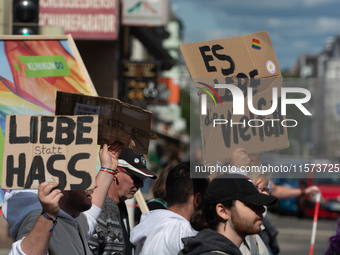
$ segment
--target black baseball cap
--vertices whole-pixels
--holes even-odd
[[[135,175],[141,178],[149,178],[156,179],[157,177],[156,175],[148,170],[146,166],[146,160],[143,154],[137,155],[139,154],[135,154],[132,150],[123,147],[120,155],[118,161],[118,167],[121,167],[127,169],[130,173]]]
[[[224,174],[219,176],[212,180],[207,189],[203,198],[204,203],[208,204],[212,204],[224,202],[232,200],[237,200],[254,205],[267,206],[275,204],[277,200],[277,198],[273,196],[260,193],[255,186],[251,180],[245,176],[238,174]]]

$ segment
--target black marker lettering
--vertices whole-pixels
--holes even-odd
[[[215,66],[210,66],[209,63],[211,61],[213,61],[213,57],[210,55],[206,55],[205,52],[210,51],[210,47],[208,46],[201,46],[203,47],[199,47],[199,49],[203,58],[206,68],[208,72],[216,72],[217,70]]]
[[[53,142],[53,138],[47,136],[48,133],[53,131],[54,127],[52,126],[48,126],[48,123],[50,123],[54,121],[54,117],[50,116],[42,116],[41,118],[41,122],[40,139],[40,143],[45,144],[50,144]]]
[[[66,175],[63,171],[55,169],[54,166],[54,162],[58,160],[65,160],[65,156],[63,155],[52,155],[48,160],[46,166],[47,170],[50,174],[59,178],[58,186],[55,188],[63,190],[66,186],[67,182],[66,179]]]
[[[31,166],[25,185],[25,189],[27,189],[31,188],[32,185],[34,180],[38,180],[40,184],[45,181],[45,169],[43,160],[41,156],[35,156],[33,159]]]
[[[59,117],[57,118],[56,129],[55,144],[62,144],[67,145],[71,144],[74,140],[74,132],[76,125],[75,121],[73,119],[65,117]],[[62,138],[64,133],[65,135],[66,133],[66,138]],[[66,124],[66,126],[63,126],[63,124]]]
[[[86,190],[91,184],[92,180],[91,176],[88,172],[84,171],[80,171],[75,169],[75,166],[78,161],[83,159],[87,159],[90,158],[90,154],[88,153],[79,153],[75,155],[73,155],[68,164],[68,170],[70,174],[78,178],[80,178],[83,180],[82,183],[78,184],[70,184],[71,190]]]
[[[30,143],[37,143],[38,139],[38,117],[36,116],[31,116],[30,123]]]
[[[12,144],[20,144],[29,143],[29,137],[27,136],[17,137],[17,128],[16,117],[15,115],[11,115],[10,117],[9,130],[9,143]]]
[[[91,138],[84,138],[83,135],[85,133],[90,133],[91,131],[91,127],[82,125],[85,123],[93,123],[94,118],[91,116],[82,116],[77,118],[77,129],[76,140],[76,144],[91,144],[93,143],[93,139]]]
[[[243,125],[238,125],[239,127],[239,132],[240,138],[244,141],[249,141],[251,137],[251,134],[246,135],[245,133],[246,133],[249,128],[248,124],[247,124],[249,120],[250,119],[246,116],[243,116],[240,120],[240,122],[244,122],[244,120],[246,124],[244,128]]]
[[[225,76],[227,76],[234,73],[235,68],[235,64],[233,60],[229,55],[219,54],[216,52],[219,50],[225,49],[220,45],[216,44],[217,45],[213,45],[212,48],[213,55],[218,59],[224,61],[228,61],[230,63],[230,67],[226,69],[221,68],[222,74]]]
[[[6,175],[6,186],[8,187],[12,187],[13,185],[13,181],[15,173],[17,176],[17,186],[20,187],[24,187],[25,175],[26,161],[26,157],[25,153],[20,153],[19,156],[19,165],[16,169],[14,166],[14,156],[12,155],[8,155],[7,157],[7,161],[6,166],[7,164]]]
[[[231,136],[231,132],[230,123],[229,125],[231,118],[231,114],[229,110],[228,112],[228,121],[227,125],[221,125],[222,133],[223,138],[225,146],[228,148],[230,148],[231,141],[230,140]],[[221,119],[225,119],[224,114],[221,114]]]

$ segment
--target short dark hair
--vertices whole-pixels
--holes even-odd
[[[192,226],[196,231],[200,231],[207,228],[211,229],[215,231],[217,230],[218,225],[220,222],[224,222],[224,220],[219,217],[216,211],[216,205],[219,203],[215,203],[213,204],[203,204],[200,210],[195,211],[191,217],[190,222]],[[231,200],[220,203],[228,209],[230,209],[234,204],[234,200]]]
[[[189,200],[190,196],[195,194],[199,192],[203,196],[206,189],[209,183],[208,179],[200,178],[191,179],[190,174],[190,162],[183,162],[172,168],[168,174],[166,182],[166,192],[168,207],[175,205],[179,205],[184,204]]]

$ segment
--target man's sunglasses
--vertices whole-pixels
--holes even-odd
[[[118,167],[119,170],[126,174],[130,176],[134,183],[135,184],[142,182],[144,182],[145,178],[142,178],[135,175],[131,173],[123,168]]]

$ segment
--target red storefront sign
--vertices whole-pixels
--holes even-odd
[[[114,40],[118,38],[118,0],[39,0],[39,7],[40,11],[39,18],[39,26],[63,26],[66,34],[72,34],[73,39],[109,39]]]

